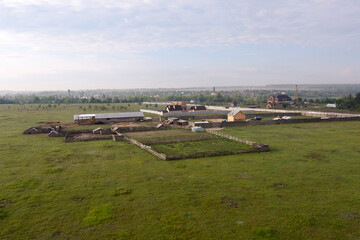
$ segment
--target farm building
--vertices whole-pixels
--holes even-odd
[[[200,111],[206,111],[207,110],[205,106],[191,106],[189,111],[191,112]]]
[[[205,129],[203,127],[197,126],[196,127],[192,127],[192,132],[205,132]]]
[[[230,122],[242,121],[246,121],[246,114],[239,110],[235,110],[228,113],[227,117],[227,121]]]
[[[156,129],[166,129],[166,127],[162,124],[158,124],[156,127]]]
[[[177,121],[177,125],[183,126],[187,126],[189,124],[188,121],[180,119]]]
[[[277,105],[277,104],[290,103],[290,104],[292,103],[292,99],[287,95],[284,93],[277,93],[268,97],[268,101],[267,108],[271,108]]]
[[[93,132],[91,133],[96,134],[102,134],[106,131],[105,130],[101,128],[97,128],[91,131]]]
[[[183,111],[183,109],[181,105],[169,105],[165,108],[164,112],[179,112]]]
[[[177,101],[179,102],[172,102],[171,105],[175,106],[176,105],[180,105],[183,111],[186,111],[187,110],[187,106],[186,102],[182,101]]]
[[[336,108],[336,104],[334,104],[328,103],[326,106],[326,107],[331,108]]]
[[[90,114],[86,114],[74,115],[74,119],[75,123],[80,124],[104,124],[111,123],[124,122],[128,122],[143,121],[145,115],[141,112],[123,112],[121,113],[110,113]]]

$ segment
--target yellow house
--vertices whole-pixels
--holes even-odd
[[[246,121],[246,114],[242,112],[239,110],[233,110],[232,112],[228,113],[227,117],[227,121],[230,122],[242,121]]]

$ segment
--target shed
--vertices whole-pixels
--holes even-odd
[[[326,107],[331,108],[336,108],[336,104],[334,104],[328,103],[326,106]]]
[[[48,137],[58,137],[59,135],[59,133],[57,131],[53,130],[48,134]]]
[[[74,119],[75,123],[82,124],[101,124],[110,123],[125,122],[129,122],[142,121],[144,117],[144,116],[143,112],[123,112],[119,113],[110,113],[90,114],[86,114],[74,115]]]
[[[192,127],[192,132],[205,132],[205,129],[203,127],[197,126],[196,127]]]
[[[199,122],[194,122],[195,125],[199,124],[208,123],[210,122],[206,121],[197,121]]]
[[[162,124],[158,124],[156,127],[156,129],[165,129],[166,127]]]
[[[170,123],[177,124],[177,123],[179,120],[179,118],[173,117],[169,117],[168,119]]]
[[[178,125],[184,126],[188,125],[188,121],[181,119],[180,118],[177,122]]]
[[[105,130],[101,128],[97,128],[91,131],[93,132],[91,133],[96,134],[102,134],[106,131]]]
[[[228,113],[227,117],[227,121],[230,122],[242,121],[246,121],[246,114],[239,110],[234,110],[229,113]]]
[[[28,130],[27,131],[28,134],[35,134],[39,133],[39,130],[33,127]]]

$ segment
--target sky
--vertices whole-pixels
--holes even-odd
[[[269,84],[323,84],[360,83],[360,0],[173,0],[0,0],[0,90],[16,90],[35,91],[40,90],[154,88],[209,87],[213,86],[259,86]]]

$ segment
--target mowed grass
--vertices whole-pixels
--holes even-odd
[[[217,138],[205,140],[191,141],[173,143],[157,144],[152,144],[151,147],[158,152],[166,154],[168,156],[176,157],[179,156],[188,156],[194,154],[211,152],[215,153],[230,152],[235,152],[247,150],[251,148],[249,145],[231,140],[225,138],[217,137]]]
[[[47,138],[43,135],[21,135],[22,131],[40,121],[72,121],[72,114],[78,113],[79,105],[61,105],[55,109],[35,109],[28,106],[2,105],[0,109],[0,206],[0,239],[360,239],[360,207],[360,122],[315,123],[268,126],[252,126],[223,129],[225,133],[270,145],[272,151],[263,153],[254,153],[173,161],[162,161],[134,145],[123,142],[104,141],[65,143],[62,138]],[[131,105],[133,111],[139,105]]]
[[[149,141],[164,140],[175,139],[173,140],[180,139],[185,139],[201,137],[209,136],[211,137],[215,137],[215,135],[205,132],[196,133],[191,131],[190,129],[166,129],[164,130],[149,131],[141,132],[135,132],[125,133],[125,135],[129,137],[137,140],[141,142],[144,141]]]

